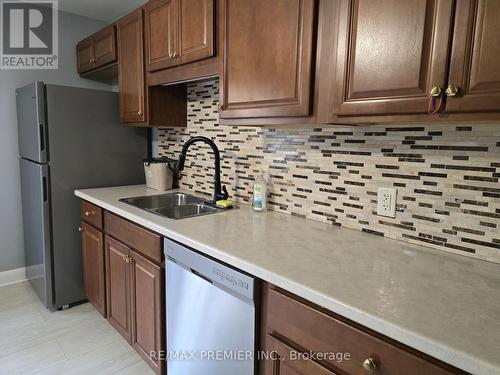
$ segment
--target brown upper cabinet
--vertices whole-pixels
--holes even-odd
[[[151,0],[144,6],[146,19],[146,64],[148,72],[169,68],[214,56],[214,0]]]
[[[431,120],[450,121],[491,119],[491,112],[500,112],[500,71],[497,67],[497,60],[500,55],[498,36],[500,32],[500,3],[483,0],[462,0],[455,2],[451,0],[382,0],[377,2],[357,0],[339,0],[337,42],[336,54],[330,60],[332,77],[328,122],[356,121],[385,122],[406,120],[423,121],[431,119],[427,114],[431,89],[438,87],[444,102],[444,117]]]
[[[340,0],[338,43],[337,55],[335,60],[337,72],[333,86],[333,101],[331,111],[337,115],[377,115],[419,113],[424,114],[428,111],[429,93],[434,85],[442,87],[446,84],[450,29],[452,24],[453,0],[382,0],[378,1]]]
[[[457,2],[453,38],[449,77],[448,83],[451,94],[456,86],[456,95],[447,98],[446,113],[455,113],[500,111],[500,70],[498,66],[498,61],[500,57],[500,45],[499,41],[500,29],[500,1],[475,0],[462,0]]]
[[[184,64],[214,56],[214,37],[215,33],[214,26],[214,0],[176,0],[179,4],[179,38],[178,57],[180,64]]]
[[[257,0],[253,1],[243,0],[224,1],[222,32],[223,40],[220,85],[221,118],[247,118],[308,116],[311,111],[312,70],[314,45],[315,0]]]
[[[117,59],[116,44],[116,34],[114,25],[110,25],[93,35],[85,39],[77,44],[77,69],[80,74],[88,72],[92,70],[99,69],[110,64],[115,63]]]
[[[122,123],[131,126],[162,126],[179,127],[186,126],[187,120],[187,105],[186,100],[187,94],[186,85],[163,86],[147,87],[144,64],[143,15],[143,9],[140,8],[120,20],[117,24],[118,48],[118,71],[120,98],[120,118]]]
[[[138,9],[120,20],[117,24],[119,73],[120,109],[120,118],[122,123],[142,123],[146,122],[146,90],[144,70],[143,35],[143,9]]]
[[[177,37],[175,34],[178,30],[178,18],[177,5],[175,0],[154,0],[148,2],[144,7],[146,18],[146,30],[145,34],[146,44],[146,63],[148,71],[152,71],[167,68],[175,65],[177,62],[174,57],[174,53],[177,48]]]
[[[77,71],[81,74],[89,71],[94,68],[93,59],[93,41],[92,37],[88,37],[90,38],[85,39],[78,43],[76,48],[77,50]]]
[[[121,122],[130,126],[184,127],[187,123],[186,81],[220,75],[220,123],[250,125],[324,123],[351,124],[395,122],[450,121],[478,121],[500,119],[500,73],[496,62],[500,53],[500,45],[497,41],[500,30],[500,2],[481,0],[301,0],[151,0],[141,7],[112,25],[80,42],[77,47],[78,71],[88,77],[108,79],[106,66],[118,68]],[[430,93],[440,91],[443,108],[439,116],[428,116]]]

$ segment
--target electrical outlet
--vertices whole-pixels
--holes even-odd
[[[382,188],[382,187],[378,189],[378,195],[377,214],[380,216],[390,217],[395,218],[396,214],[396,210],[397,190],[396,188]]]

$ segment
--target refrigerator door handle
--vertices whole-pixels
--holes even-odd
[[[48,201],[48,193],[47,178],[48,177],[44,176],[42,178],[42,189],[43,199],[43,203],[47,203]]]
[[[40,133],[40,150],[42,153],[45,149],[45,134],[44,125],[42,124],[39,125]]]

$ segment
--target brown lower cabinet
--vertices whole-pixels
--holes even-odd
[[[333,375],[335,373],[308,358],[295,359],[292,355],[294,349],[281,340],[270,335],[266,335],[266,350],[273,352],[272,365],[267,366],[265,374],[280,375]]]
[[[163,310],[162,275],[161,268],[132,249],[108,236],[105,239],[108,320],[111,324],[134,348],[148,364],[158,373],[163,372],[163,362],[155,359],[158,356],[151,356],[151,352],[160,352],[163,347]]]
[[[131,290],[129,258],[131,249],[107,236],[106,235],[105,242],[106,266],[106,273],[108,316],[108,320],[115,329],[131,344]]]
[[[137,253],[131,250],[131,255],[132,259],[130,264],[131,288],[131,313],[132,345],[135,349],[149,364],[154,369],[158,372],[162,372],[162,363],[150,358],[150,352],[157,352],[163,348],[164,322],[163,310],[164,310],[162,286],[163,287],[161,268]]]
[[[103,233],[97,229],[83,222],[81,227],[82,239],[82,251],[84,274],[84,287],[87,298],[91,302],[101,315],[106,316],[106,311],[105,284],[104,271],[105,265],[103,239]]]
[[[462,371],[346,319],[267,283],[263,283],[261,296],[259,352],[266,353],[267,357],[259,362],[259,375],[302,375],[363,374],[372,373],[380,375],[413,374],[440,375],[465,374]],[[88,298],[156,373],[163,375],[166,363],[149,354],[165,350],[165,324],[164,273],[161,254],[161,236],[87,202],[82,202],[82,233],[85,279],[85,288]],[[88,223],[89,219],[98,226],[103,223],[104,233]],[[103,216],[103,221],[95,219]]]
[[[438,361],[426,355],[366,329],[337,315],[324,310],[269,284],[264,284],[262,295],[262,307],[261,348],[271,354],[269,359],[261,362],[261,375],[317,375],[340,374],[363,374],[372,373],[381,375],[412,374],[441,375],[462,374],[463,372]]]
[[[124,219],[86,201],[81,201],[81,226],[85,292],[88,299],[95,307],[127,341],[156,373],[164,374],[165,362],[154,358],[160,358],[165,345],[164,290],[164,271],[162,267],[162,241],[159,235]],[[156,356],[150,353],[159,353]]]

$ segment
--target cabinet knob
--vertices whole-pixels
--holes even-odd
[[[363,363],[363,368],[368,371],[372,371],[371,372],[375,370],[377,366],[373,358],[372,357],[365,359],[365,361]]]
[[[125,262],[128,263],[132,262],[133,260],[134,259],[130,256],[126,255],[125,258]]]
[[[223,106],[222,105],[218,105],[218,110],[221,111],[223,110]]]
[[[83,228],[82,227],[78,227],[78,231],[81,232],[83,231]]]
[[[143,111],[141,110],[140,110],[136,113],[140,116],[144,115],[143,114]]]
[[[87,211],[83,214],[88,217],[94,215],[95,213],[95,211]]]
[[[441,91],[442,91],[440,86],[436,85],[433,85],[431,89],[429,95],[432,97],[437,97],[441,95]]]
[[[446,96],[450,97],[455,96],[458,92],[458,88],[452,83],[450,83],[445,91]]]
[[[178,56],[177,52],[175,51],[171,51],[173,52],[169,52],[169,57],[173,59],[177,58]]]

